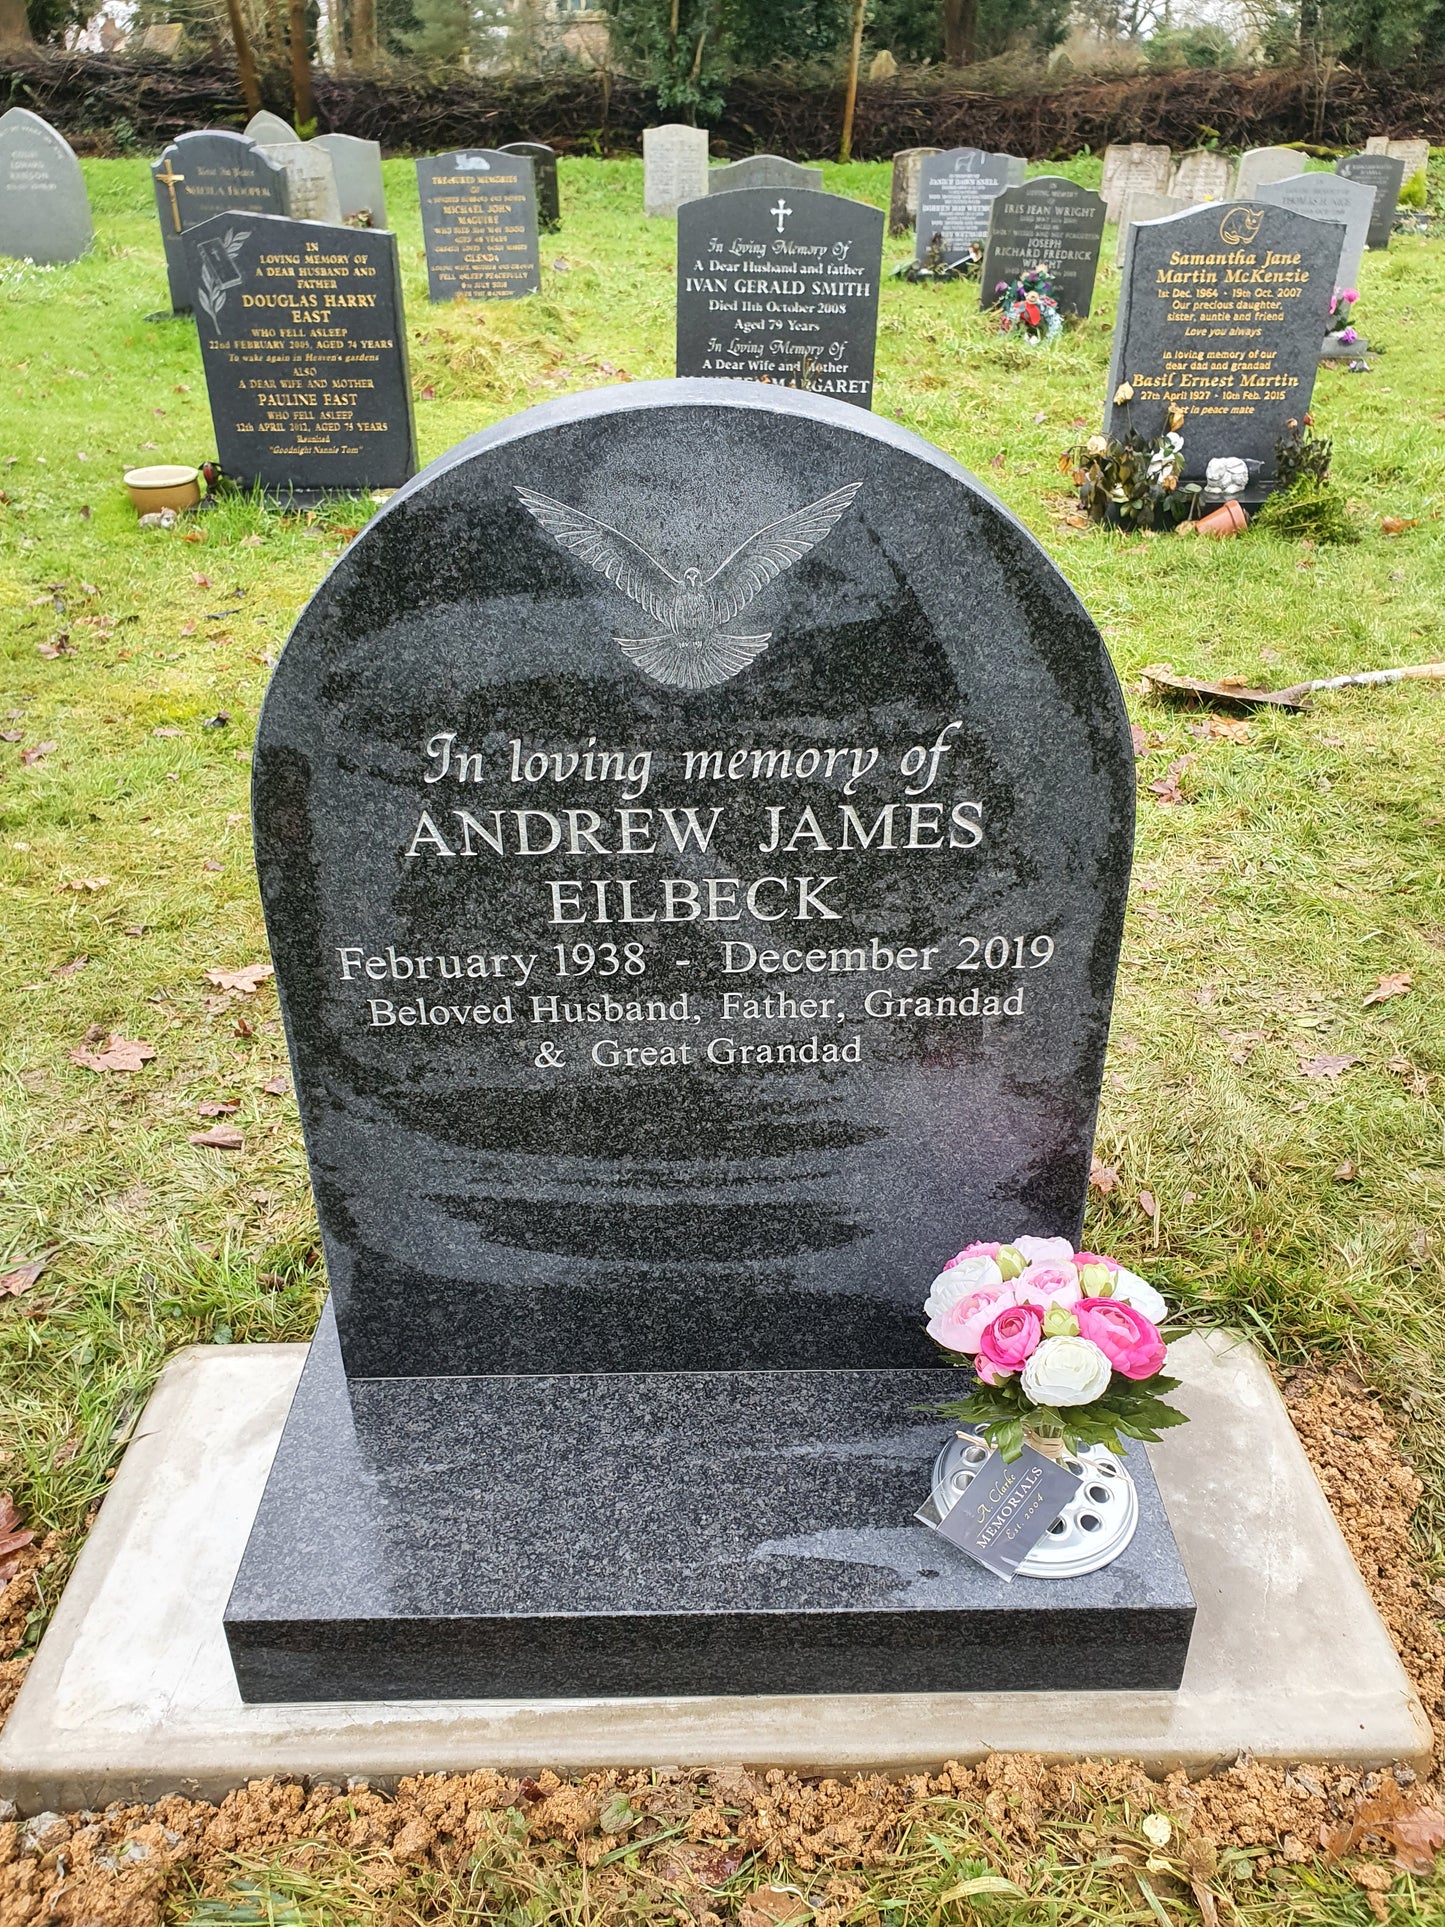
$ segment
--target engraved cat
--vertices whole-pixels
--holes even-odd
[[[825,539],[852,501],[861,483],[854,481],[763,527],[738,547],[706,579],[698,567],[687,567],[680,579],[635,542],[611,526],[519,484],[516,490],[524,506],[560,545],[589,564],[663,626],[661,633],[641,638],[615,637],[618,648],[646,674],[664,685],[693,690],[716,686],[740,672],[767,646],[772,634],[742,635],[725,633],[725,625],[736,619],[768,584]]]

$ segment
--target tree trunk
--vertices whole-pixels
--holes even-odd
[[[0,0],[0,46],[11,48],[31,47],[34,43],[29,24],[24,0]]]
[[[307,31],[306,0],[289,0],[289,38],[295,124],[298,130],[315,122],[316,114],[312,86]]]
[[[975,58],[978,0],[944,0],[943,19],[945,59],[948,64],[956,66],[971,64]]]
[[[352,0],[350,51],[352,64],[365,70],[375,62],[377,50],[375,0]]]
[[[262,103],[254,60],[239,0],[227,0],[227,10],[237,63],[238,77],[249,118],[261,111]]]
[[[851,147],[865,17],[866,0],[853,0],[852,30],[839,156],[840,162],[847,163],[851,158]]]

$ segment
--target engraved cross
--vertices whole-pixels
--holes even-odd
[[[784,221],[793,211],[784,201],[780,194],[778,205],[768,211],[777,217],[778,225],[778,234],[782,234]]]
[[[166,171],[157,173],[154,177],[167,188],[176,232],[182,232],[182,226],[176,193],[176,184],[184,182],[186,177],[174,172],[172,160],[168,157],[166,161]]]

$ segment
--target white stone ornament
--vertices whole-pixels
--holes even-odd
[[[1230,496],[1238,494],[1248,484],[1249,474],[1247,462],[1241,458],[1231,457],[1215,457],[1208,462],[1206,469],[1206,488]]]

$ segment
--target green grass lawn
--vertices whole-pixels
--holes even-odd
[[[1429,1487],[1421,1528],[1445,1572],[1445,1231],[1442,831],[1445,685],[1420,683],[1322,697],[1309,715],[1261,717],[1227,733],[1134,693],[1143,664],[1269,684],[1441,658],[1445,244],[1407,237],[1365,260],[1359,323],[1379,349],[1369,374],[1322,374],[1314,410],[1363,540],[1315,549],[1256,535],[1221,544],[1070,529],[1059,452],[1100,421],[1118,277],[1106,266],[1093,319],[1041,355],[1013,345],[978,314],[976,287],[884,283],[875,404],[976,471],[1039,537],[1102,626],[1146,741],[1134,887],[1098,1146],[1119,1184],[1092,1199],[1088,1239],[1158,1278],[1198,1319],[1242,1323],[1275,1358],[1343,1354],[1411,1418],[1411,1443]],[[35,1524],[74,1532],[100,1494],[165,1354],[183,1343],[306,1338],[324,1289],[293,1101],[266,1089],[287,1068],[273,989],[227,993],[206,978],[266,957],[248,834],[248,753],[267,674],[300,607],[371,503],[285,518],[241,499],[171,531],[140,529],[119,481],[124,467],[215,452],[194,325],[164,317],[166,278],[144,161],[85,162],[99,239],[92,257],[68,269],[0,264],[0,589],[5,684],[0,713],[0,876],[5,884],[0,1266],[51,1254],[36,1284],[0,1301],[0,1477]],[[642,219],[639,162],[563,162],[564,231],[543,241],[543,293],[515,304],[429,307],[411,163],[387,163],[387,197],[400,237],[422,460],[500,417],[562,392],[671,373],[674,228]],[[144,1040],[156,1054],[138,1073],[98,1073],[70,1062],[90,1032]],[[244,1153],[192,1148],[215,1102],[236,1103]],[[886,166],[828,167],[827,186],[887,205]],[[1380,977],[1409,972],[1407,993],[1366,1004]],[[1180,803],[1150,791],[1172,769]],[[1064,170],[1097,181],[1097,161]]]

